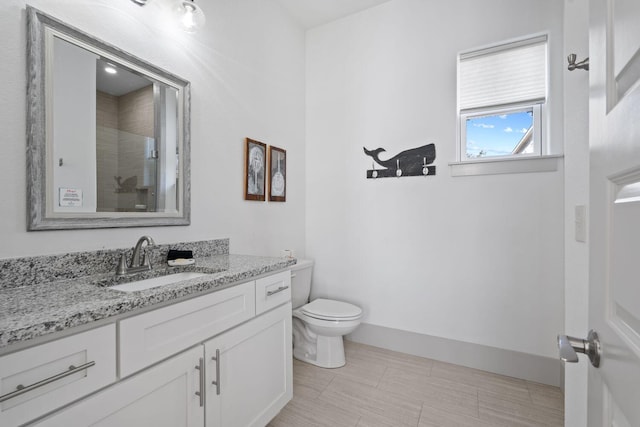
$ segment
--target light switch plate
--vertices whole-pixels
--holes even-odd
[[[575,240],[579,242],[586,242],[586,230],[587,226],[586,217],[586,206],[582,205],[575,205],[575,212],[574,216],[575,220]]]

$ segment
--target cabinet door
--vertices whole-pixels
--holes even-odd
[[[207,364],[206,422],[208,427],[264,427],[284,406],[292,397],[292,355],[291,304],[287,303],[205,343],[205,353]]]
[[[135,426],[140,427],[202,427],[204,423],[204,403],[196,393],[200,393],[201,380],[200,382],[201,362],[203,356],[202,347],[198,346],[127,379],[41,421],[34,425],[42,427],[94,426],[109,427]]]

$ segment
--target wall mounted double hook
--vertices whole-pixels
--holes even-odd
[[[568,71],[572,71],[576,69],[581,69],[587,71],[589,71],[589,59],[588,57],[583,60],[579,62],[576,62],[577,58],[577,55],[573,53],[572,53],[567,56],[568,63]]]

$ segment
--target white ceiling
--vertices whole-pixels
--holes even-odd
[[[114,96],[120,96],[129,93],[146,86],[153,84],[153,82],[142,76],[132,72],[121,66],[115,64],[118,63],[108,62],[99,58],[96,67],[96,89]],[[117,69],[117,74],[108,74],[105,70],[107,64]]]
[[[275,0],[289,11],[290,15],[306,29],[312,28],[335,20],[386,2],[390,0]]]

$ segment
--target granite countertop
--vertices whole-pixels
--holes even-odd
[[[139,280],[172,272],[191,271],[206,273],[205,276],[141,291],[127,293],[110,289],[104,283],[113,281],[114,274],[110,273],[9,288],[0,290],[0,353],[9,346],[49,334],[114,316],[133,312],[143,308],[197,294],[224,288],[260,275],[284,269],[296,263],[296,259],[235,255],[214,255],[209,257],[197,258],[194,266],[172,268],[164,266],[145,273],[131,275],[117,280],[117,282]]]

